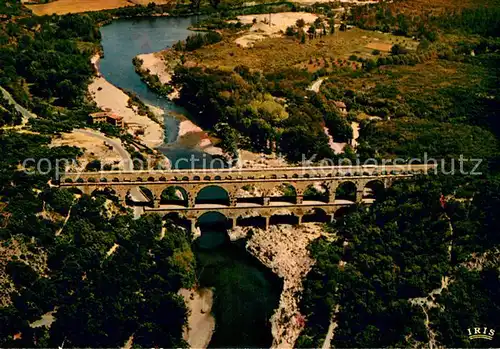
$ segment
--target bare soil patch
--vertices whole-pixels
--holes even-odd
[[[365,47],[369,49],[378,50],[386,52],[390,52],[393,45],[388,43],[386,43],[372,42],[365,46]]]

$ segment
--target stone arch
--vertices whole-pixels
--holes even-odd
[[[141,177],[137,177],[136,180],[136,182],[143,182],[143,178]]]
[[[327,203],[329,202],[329,190],[327,184],[323,182],[315,182],[315,183],[308,185],[305,189],[303,193],[303,200],[308,201],[319,201]]]
[[[321,223],[327,223],[331,221],[331,217],[324,209],[318,208],[314,208],[308,212],[304,215],[303,214],[302,221],[304,223],[314,222]]]
[[[267,195],[269,198],[270,202],[288,202],[293,204],[297,204],[297,190],[292,184],[288,183],[281,183],[268,191]]]
[[[193,234],[200,237],[196,240],[197,244],[203,248],[213,248],[229,240],[229,236],[226,230],[232,227],[232,220],[222,213],[215,211],[209,211],[199,215],[196,221]]]
[[[185,226],[188,230],[190,227],[190,220],[184,215],[178,212],[172,212],[164,215],[163,218],[164,221],[171,222],[176,225]]]
[[[211,179],[211,177],[209,176],[205,176],[204,179],[206,181],[210,181]]]
[[[194,175],[193,180],[198,181],[200,181],[201,177],[200,179],[200,176],[195,176]]]
[[[172,185],[165,188],[161,191],[159,199],[160,205],[176,205],[186,207],[188,207],[189,199],[189,195],[187,191],[183,187],[179,186]]]
[[[264,205],[264,199],[266,192],[256,185],[252,183],[253,184],[246,184],[240,187],[235,191],[234,196],[236,199],[236,203]]]
[[[378,198],[382,194],[385,189],[385,187],[384,183],[380,180],[373,180],[366,183],[366,184],[363,189],[363,199],[374,199]]]
[[[257,215],[253,216],[241,216],[237,217],[236,222],[236,226],[240,226],[245,227],[249,226],[262,228],[266,228],[266,217],[260,215]]]
[[[70,178],[65,178],[64,181],[64,183],[73,183],[73,180]]]
[[[220,186],[214,185],[208,185],[199,190],[196,196],[195,200],[195,204],[211,204],[229,206],[230,204],[230,196],[227,190]]]
[[[117,198],[119,202],[120,201],[124,201],[126,198],[126,194],[123,194],[116,190],[112,187],[106,187],[102,186],[104,187],[99,187],[94,189],[91,193],[90,195],[94,197],[101,196],[107,197],[109,199],[116,201]]]
[[[112,182],[120,182],[119,178],[116,177],[112,179]]]
[[[84,192],[81,188],[77,187],[64,187],[66,190],[75,195],[80,195],[80,196],[84,194]]]
[[[148,182],[155,182],[155,178],[153,177],[149,177],[148,180]]]
[[[357,187],[355,183],[351,181],[344,181],[337,186],[336,190],[335,199],[338,200],[343,200],[347,201],[356,202],[356,199]]]
[[[269,225],[287,224],[292,225],[298,225],[300,220],[299,217],[292,212],[288,213],[284,212],[280,212],[278,211],[270,217],[269,221]]]
[[[337,209],[334,214],[334,219],[337,220],[342,218],[346,215],[348,214],[351,209],[350,207],[345,207],[345,206]]]
[[[198,216],[195,226],[199,228],[204,232],[202,228],[217,229],[227,229],[232,227],[232,220],[222,213],[217,211],[207,211]]]

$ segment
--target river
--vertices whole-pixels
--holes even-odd
[[[271,328],[269,320],[278,304],[283,285],[281,280],[245,250],[243,240],[233,243],[229,241],[226,229],[222,226],[215,224],[222,218],[210,213],[200,218],[202,236],[192,245],[197,261],[197,271],[200,287],[214,287],[214,300],[213,311],[216,321],[216,329],[209,346],[214,347],[269,347],[272,342]],[[99,69],[104,78],[116,86],[136,94],[144,103],[161,108],[165,113],[165,145],[160,148],[173,163],[180,158],[188,158],[192,155],[209,160],[210,156],[196,149],[181,146],[176,143],[180,122],[170,113],[174,112],[188,115],[187,111],[168,100],[158,96],[150,90],[135,72],[132,59],[139,54],[156,52],[171,46],[176,42],[184,39],[191,33],[187,28],[197,22],[197,17],[176,18],[172,17],[157,17],[148,19],[119,19],[101,28],[104,57],[100,60]],[[223,194],[214,190],[204,193],[212,198],[225,199]]]
[[[195,16],[189,17],[164,17],[129,19],[119,19],[101,28],[102,44],[104,51],[104,56],[99,63],[99,70],[106,79],[114,85],[127,91],[134,92],[144,103],[158,107],[165,112],[164,120],[165,128],[165,144],[159,148],[174,164],[179,158],[190,159],[192,154],[197,158],[208,162],[212,159],[210,155],[196,149],[183,146],[176,143],[179,129],[179,120],[173,116],[171,112],[188,115],[187,111],[166,98],[159,96],[150,90],[135,71],[132,61],[134,57],[140,54],[156,52],[172,46],[175,42],[185,39],[191,32],[187,28],[198,22],[199,18]],[[180,167],[187,163],[180,161]],[[215,167],[220,162],[214,162]],[[194,164],[201,164],[200,160]]]

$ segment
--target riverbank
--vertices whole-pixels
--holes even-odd
[[[149,147],[154,148],[164,143],[164,131],[162,126],[150,119],[145,115],[140,115],[137,107],[129,107],[129,96],[120,89],[109,82],[99,73],[89,85],[88,90],[91,97],[100,109],[112,112],[124,118],[124,122],[129,125],[128,132],[132,134]],[[99,53],[93,56],[91,61],[98,73],[98,63],[100,58]],[[144,134],[134,134],[133,129],[140,129],[144,130]],[[160,111],[156,110],[157,114]]]
[[[222,156],[223,152],[221,148],[217,147],[215,143],[208,133],[185,116],[177,113],[172,113],[172,116],[179,120],[179,128],[176,143],[181,145],[195,148],[203,151],[211,155],[217,155]],[[173,68],[166,63],[162,51],[153,53],[137,55],[134,64],[135,64],[137,73],[147,80],[151,80],[151,77],[163,85],[169,85],[171,81],[173,73]],[[171,100],[177,99],[180,92],[172,87],[173,91],[167,97]]]
[[[181,289],[178,293],[183,297],[187,308],[189,311],[188,322],[184,329],[183,337],[191,348],[207,348],[209,344],[215,329],[215,320],[212,314],[211,314],[213,302],[213,293],[212,289],[206,288],[202,288],[195,290]]]
[[[303,288],[302,281],[315,263],[306,247],[315,239],[326,234],[321,224],[308,223],[299,226],[283,225],[272,226],[267,230],[248,227],[237,227],[229,232],[231,240],[235,240],[246,237],[251,230],[251,236],[246,244],[246,249],[264,265],[282,279],[284,283],[278,307],[270,320],[272,328],[273,341],[272,348],[292,348],[300,334],[305,324],[304,317],[300,314],[299,305]]]

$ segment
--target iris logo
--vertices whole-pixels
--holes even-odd
[[[476,327],[472,328],[468,328],[467,330],[469,339],[473,340],[474,339],[481,339],[492,340],[495,333],[495,329],[489,329],[486,327],[481,328],[479,327]]]

